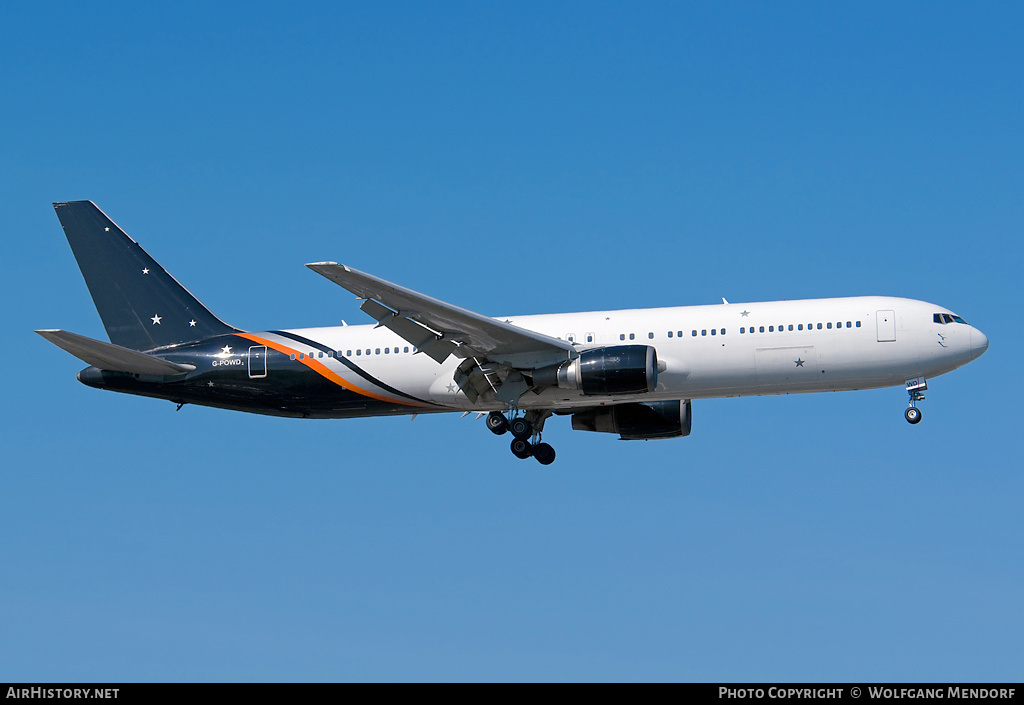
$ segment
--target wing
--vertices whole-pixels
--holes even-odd
[[[511,404],[532,387],[531,378],[521,372],[560,362],[575,356],[574,346],[568,342],[493,319],[444,302],[337,263],[324,262],[307,264],[309,268],[364,299],[360,308],[384,326],[439,363],[443,362],[452,354],[464,358],[454,374],[454,381],[474,404],[483,395]]]
[[[463,358],[484,356],[492,359],[501,359],[517,355],[550,352],[564,360],[575,349],[571,343],[493,319],[444,302],[337,263],[327,262],[305,265],[365,300],[361,308],[377,321],[440,362],[453,353]]]

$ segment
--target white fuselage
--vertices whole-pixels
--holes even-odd
[[[895,297],[854,297],[523,316],[498,318],[514,325],[572,342],[578,350],[621,345],[653,345],[662,368],[653,393],[605,396],[585,396],[581,391],[557,388],[523,394],[516,405],[521,409],[590,407],[596,404],[863,389],[898,385],[917,377],[933,377],[961,366],[981,355],[989,344],[983,333],[966,323],[947,321],[951,311],[931,303]],[[506,407],[492,398],[471,402],[453,381],[460,358],[452,355],[442,364],[412,350],[406,342],[386,328],[369,325],[290,330],[286,332],[332,348],[388,387],[451,410],[484,411]],[[351,367],[284,337],[261,334],[301,354],[318,356],[326,367],[381,399],[400,399],[388,390],[353,376]]]

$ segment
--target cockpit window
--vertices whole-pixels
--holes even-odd
[[[950,316],[954,322],[962,324],[967,324],[965,320],[959,316],[953,315],[951,316]]]
[[[966,321],[962,318],[955,315],[944,313],[935,313],[933,316],[933,322],[943,324],[958,323],[966,325]]]
[[[940,324],[945,324],[945,321],[943,317],[943,314],[939,313],[935,313],[933,316],[933,322]]]

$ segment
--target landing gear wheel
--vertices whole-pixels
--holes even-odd
[[[508,431],[509,427],[509,423],[506,417],[501,412],[493,411],[488,414],[486,421],[486,425],[489,430],[496,435],[502,435]]]
[[[550,465],[555,459],[556,454],[552,446],[546,443],[540,443],[533,446],[533,456],[541,465]]]
[[[908,407],[905,413],[905,417],[907,421],[911,424],[916,424],[920,422],[922,418],[922,412],[916,407]]]
[[[517,458],[524,459],[530,457],[533,453],[534,449],[531,443],[525,439],[515,438],[511,443],[510,447],[511,451]]]
[[[509,423],[509,429],[515,437],[517,439],[526,439],[533,435],[533,425],[524,417],[518,417],[513,419]]]

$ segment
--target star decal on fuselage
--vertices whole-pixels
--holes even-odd
[[[449,393],[454,393],[456,389],[456,387],[453,383],[449,383],[446,388]]]
[[[194,320],[190,320],[189,325],[190,327],[194,327],[197,325],[195,320],[193,319]]]
[[[746,310],[745,310],[741,312],[741,317],[748,317],[750,312]]]
[[[231,353],[231,347],[229,346],[225,346],[222,351],[221,355],[230,355]]]
[[[161,324],[161,317],[157,314],[155,314],[151,319],[153,325],[156,325]]]
[[[148,275],[150,270],[147,268],[143,268],[142,270],[142,274],[147,275]]]
[[[799,358],[795,361],[796,367],[803,367],[805,362],[800,358]]]

